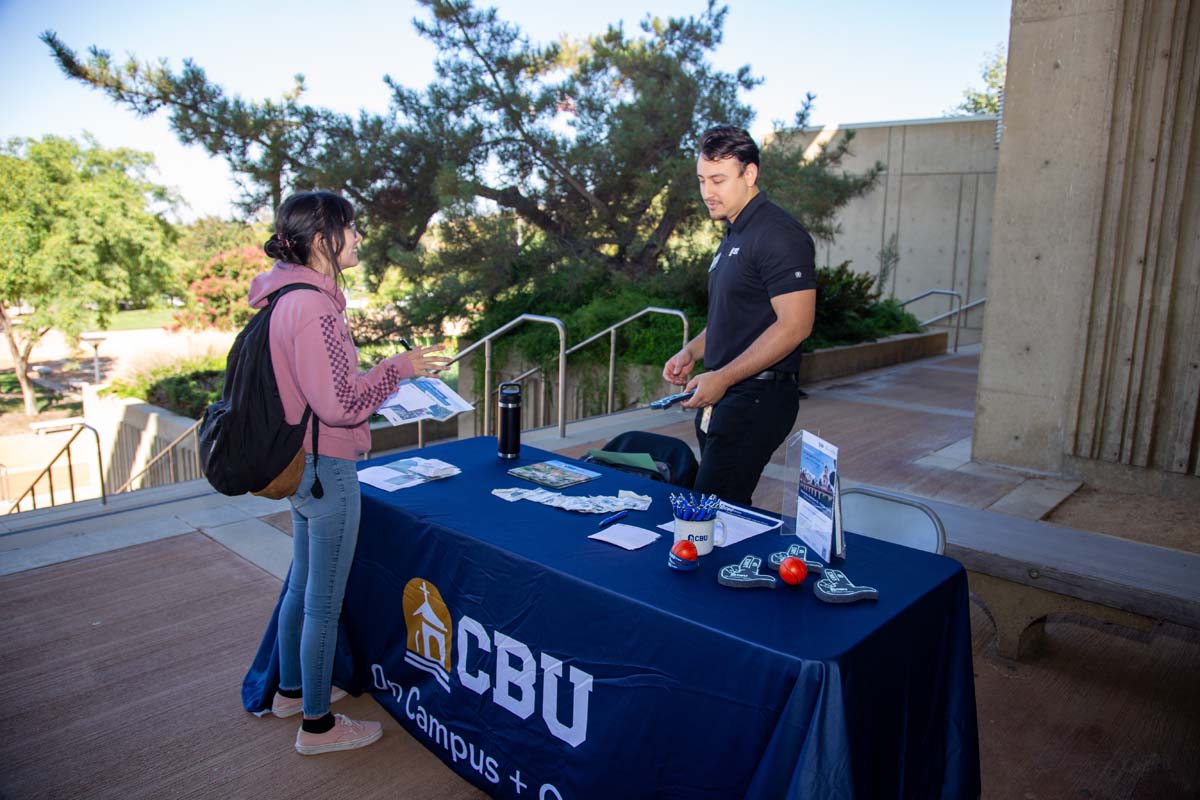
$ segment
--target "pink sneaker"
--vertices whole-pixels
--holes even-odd
[[[287,698],[276,692],[273,699],[271,710],[274,716],[282,718],[293,716],[302,712],[302,698]],[[333,685],[331,688],[330,705],[347,696],[345,691]]]
[[[334,727],[325,733],[319,734],[305,732],[302,728],[298,731],[295,744],[296,751],[303,755],[314,755],[329,752],[355,749],[367,746],[382,737],[382,723],[367,721],[355,721],[341,714],[336,713]]]

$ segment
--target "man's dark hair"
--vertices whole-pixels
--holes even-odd
[[[699,149],[702,156],[711,161],[717,161],[731,156],[737,158],[743,170],[748,163],[759,167],[759,149],[747,130],[728,125],[718,125],[707,130],[702,136]]]

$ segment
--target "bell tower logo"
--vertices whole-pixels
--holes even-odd
[[[415,577],[406,584],[403,593],[403,608],[407,629],[407,641],[405,659],[407,663],[432,675],[446,691],[450,692],[449,675],[451,661],[452,621],[448,610],[436,586],[422,578]]]

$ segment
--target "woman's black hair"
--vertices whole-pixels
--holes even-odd
[[[333,192],[322,190],[294,193],[282,203],[276,214],[273,234],[264,245],[264,250],[271,259],[312,267],[313,245],[317,232],[322,234],[321,253],[332,267],[337,278],[341,273],[338,256],[346,246],[345,229],[354,221],[355,213],[351,203]]]

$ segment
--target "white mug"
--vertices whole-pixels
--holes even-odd
[[[674,520],[674,542],[689,541],[695,545],[699,556],[704,556],[709,554],[713,551],[714,545],[723,546],[726,541],[726,533],[724,521],[716,518],[702,521],[683,520],[677,517]]]

